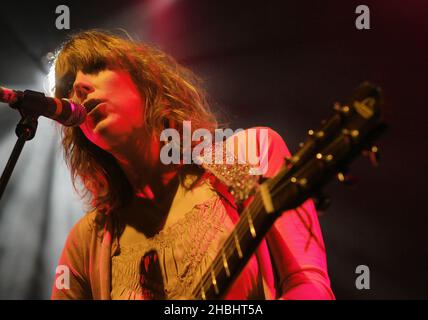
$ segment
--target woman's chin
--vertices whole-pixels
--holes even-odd
[[[104,137],[108,139],[117,137],[122,135],[127,131],[119,121],[117,121],[116,117],[112,116],[108,116],[98,122],[94,124],[93,130],[92,130],[94,134]]]
[[[98,135],[104,135],[111,131],[109,127],[109,122],[110,122],[108,118],[105,118],[94,124],[93,132]]]
[[[125,133],[121,130],[118,130],[121,128],[116,128],[113,126],[102,123],[100,123],[94,128],[93,132],[95,140],[94,143],[106,151],[112,151],[122,146],[126,143],[129,143],[129,132]]]

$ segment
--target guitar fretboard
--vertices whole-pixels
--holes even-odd
[[[265,235],[277,218],[274,213],[267,213],[260,193],[256,193],[253,200],[250,204],[242,213],[239,220],[234,229],[226,240],[223,246],[202,278],[199,284],[195,289],[192,296],[197,299],[219,299],[225,293],[229,286],[244,267]]]

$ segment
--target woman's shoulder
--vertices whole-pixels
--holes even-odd
[[[89,240],[95,232],[95,233],[99,230],[98,215],[97,211],[93,210],[84,214],[78,221],[74,224],[69,233],[68,240],[71,241],[77,241],[79,242]]]
[[[214,144],[213,148],[202,161],[202,166],[210,174],[216,178],[222,184],[216,184],[217,191],[224,189],[223,185],[227,187],[228,191],[238,202],[245,201],[257,185],[260,177],[271,177],[278,173],[285,163],[285,158],[291,155],[283,139],[279,133],[268,127],[260,127],[249,128],[245,130],[237,130],[226,139],[226,144],[221,141]]]

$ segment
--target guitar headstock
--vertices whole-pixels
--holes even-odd
[[[285,166],[274,178],[267,180],[263,188],[269,191],[274,211],[282,211],[296,207],[309,197],[313,196],[325,184],[336,175],[341,182],[350,183],[352,179],[344,173],[349,164],[361,153],[369,156],[373,163],[377,165],[378,153],[378,148],[373,145],[374,140],[383,132],[386,127],[382,120],[381,107],[382,103],[381,92],[378,87],[366,82],[359,86],[348,101],[343,104],[335,104],[333,115],[323,122],[320,130],[309,130],[307,139],[296,153],[286,160]]]

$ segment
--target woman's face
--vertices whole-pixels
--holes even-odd
[[[79,71],[76,76],[70,98],[82,104],[86,107],[88,113],[85,121],[80,127],[85,135],[90,141],[106,151],[111,151],[129,141],[130,137],[137,136],[143,127],[144,119],[144,102],[136,86],[127,72],[118,70],[103,70],[96,74],[86,74]]]

